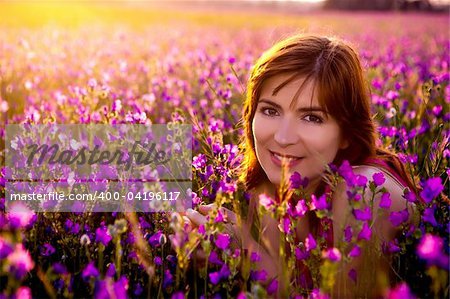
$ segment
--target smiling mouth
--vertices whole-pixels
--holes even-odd
[[[288,155],[283,155],[279,153],[271,151],[269,151],[273,157],[281,162],[284,159],[289,163],[301,160],[304,157],[300,157]]]

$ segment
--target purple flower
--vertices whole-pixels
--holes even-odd
[[[367,222],[365,222],[359,234],[358,235],[358,240],[370,240],[372,232],[372,231]]]
[[[341,260],[341,254],[338,248],[332,248],[324,251],[323,250],[322,257],[331,260],[329,261],[336,262]]]
[[[49,256],[53,254],[54,252],[55,254],[55,249],[51,244],[47,243],[45,243],[41,249],[41,254],[44,256]]]
[[[203,224],[198,227],[198,232],[200,235],[204,235],[206,232],[205,226]]]
[[[309,298],[312,299],[330,299],[330,296],[321,292],[319,289],[313,289],[311,292],[311,293]]]
[[[96,229],[96,242],[101,242],[106,247],[111,240],[113,238],[109,235],[107,227],[103,226],[101,227]]]
[[[375,173],[372,177],[374,183],[376,187],[383,185],[385,181],[385,178],[383,173],[381,172],[377,172],[379,173]]]
[[[308,252],[317,248],[317,243],[312,234],[310,233],[309,233],[305,241],[305,247]]]
[[[227,279],[231,274],[231,273],[227,264],[223,264],[221,268],[219,274],[220,272],[221,278],[223,278]]]
[[[290,187],[293,189],[298,189],[301,187],[306,188],[309,182],[309,180],[307,177],[303,178],[301,177],[300,173],[296,172],[295,172],[291,175],[290,180]]]
[[[67,273],[67,269],[66,268],[63,264],[57,262],[53,264],[53,271],[57,274],[65,274]]]
[[[179,292],[175,292],[173,295],[172,293],[171,299],[184,299],[185,297],[184,293],[182,291],[178,291]]]
[[[396,227],[403,223],[407,221],[409,217],[409,213],[407,209],[402,210],[397,212],[391,212],[389,218],[390,222],[391,220],[392,225]]]
[[[87,282],[91,277],[96,277],[100,274],[96,267],[94,266],[94,262],[92,261],[86,266],[82,272],[82,276],[83,280]]]
[[[316,194],[312,194],[311,197],[312,202],[311,203],[311,210],[315,210],[316,209],[320,210],[324,210],[328,208],[329,205],[328,204],[326,200],[326,194],[321,195],[318,199],[315,195]]]
[[[278,281],[277,279],[273,279],[267,288],[267,292],[270,296],[271,295],[275,294],[278,290]]]
[[[34,268],[34,263],[30,256],[29,251],[25,250],[23,244],[16,244],[13,252],[8,255],[6,259],[9,266],[9,271],[17,278],[15,279],[21,280],[25,275],[29,271]]]
[[[211,281],[214,285],[218,284],[222,278],[228,278],[231,273],[227,265],[225,263],[220,270],[209,274],[209,277]]]
[[[436,227],[438,224],[436,220],[434,215],[435,213],[435,207],[426,208],[423,213],[422,218],[424,221],[429,223]]]
[[[348,187],[354,187],[356,183],[356,177],[350,164],[346,159],[341,165],[338,170],[338,172],[344,179],[345,180]]]
[[[256,252],[252,252],[250,257],[250,261],[253,262],[257,262],[261,260],[261,256]]]
[[[384,209],[388,209],[392,206],[391,205],[390,193],[386,193],[388,192],[384,193],[383,193],[380,200],[379,207]]]
[[[348,275],[351,280],[352,278],[352,280],[355,284],[357,280],[357,274],[356,270],[352,268],[352,269],[349,270]]]
[[[164,272],[163,287],[166,288],[173,284],[173,276],[169,270],[165,270]]]
[[[356,185],[360,187],[366,187],[367,183],[367,181],[368,181],[366,177],[362,175],[357,175],[356,178]]]
[[[297,260],[304,260],[308,258],[310,254],[305,249],[301,248],[295,248],[295,255]]]
[[[125,276],[121,276],[119,280],[113,284],[115,298],[119,299],[123,299],[128,298],[127,294],[128,286],[128,280]]]
[[[0,236],[0,259],[4,259],[5,258],[12,252],[13,252],[13,249],[11,245],[5,241],[5,239]]]
[[[139,296],[143,293],[143,288],[141,284],[140,283],[136,283],[138,284],[135,284],[135,287],[133,293],[134,295]]]
[[[230,238],[229,234],[225,234],[219,233],[216,238],[215,243],[218,248],[223,250],[227,249],[230,243]]]
[[[405,282],[402,282],[394,288],[390,290],[387,296],[387,299],[414,299],[416,298],[411,292],[408,286]]]
[[[221,278],[220,275],[219,271],[217,271],[215,272],[209,273],[209,278],[212,284],[214,285],[218,284]]]
[[[116,269],[114,263],[110,263],[107,269],[106,276],[109,277],[114,277],[116,273]]]
[[[395,253],[400,251],[402,249],[398,246],[398,242],[397,239],[393,239],[395,240],[388,242],[387,247],[387,251],[390,253]]]
[[[443,242],[441,238],[428,233],[421,240],[417,248],[417,253],[421,258],[426,260],[430,262],[433,262],[439,259],[443,246]]]
[[[426,203],[429,203],[435,198],[443,191],[443,187],[442,182],[440,177],[435,177],[437,178],[431,178],[422,184],[423,189],[420,194],[423,199]]]
[[[267,275],[268,275],[266,271],[265,270],[261,270],[259,271],[251,271],[250,276],[252,280],[257,281],[266,281],[267,279]]]
[[[218,265],[223,265],[223,263],[220,259],[216,251],[212,251],[210,255],[208,260],[209,260],[210,263]]]
[[[366,221],[371,219],[372,218],[372,214],[370,208],[371,207],[365,207],[365,209],[363,210],[359,209],[355,209],[352,211],[354,216],[356,220],[362,221]]]
[[[160,244],[160,240],[163,234],[162,233],[159,229],[157,232],[150,237],[148,241],[151,246],[154,247],[158,247],[158,246],[162,244]]]
[[[236,298],[239,299],[247,299],[246,293],[243,291],[241,291],[237,296]],[[205,298],[203,297],[201,297],[201,299]]]
[[[357,257],[361,255],[361,248],[357,245],[355,245],[352,249],[349,254],[350,257]]]
[[[403,196],[408,202],[412,202],[412,203],[416,202],[416,195],[412,192],[408,189],[410,188],[405,188],[404,191]]]
[[[280,231],[281,231],[287,234],[291,233],[291,226],[290,228],[291,223],[290,218],[286,215],[287,216],[283,217],[282,222],[283,223],[279,224]]]
[[[353,232],[353,230],[351,226],[350,225],[348,226],[344,229],[344,239],[346,242],[350,242],[352,238]]]
[[[155,265],[160,266],[162,265],[162,258],[158,256],[157,255],[154,259],[154,261]]]
[[[223,218],[225,218],[223,213],[222,213],[221,209],[219,209],[216,217],[214,220],[215,223],[220,223],[224,222],[225,219]]]

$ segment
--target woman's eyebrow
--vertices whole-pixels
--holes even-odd
[[[296,110],[299,112],[310,112],[314,111],[326,113],[326,111],[322,108],[318,106],[309,106],[305,107],[301,107]],[[258,101],[260,102],[258,103],[265,103],[275,107],[279,109],[283,108],[278,104],[270,100],[266,99],[262,99]]]

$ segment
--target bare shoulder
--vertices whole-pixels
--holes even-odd
[[[358,203],[359,210],[363,210],[370,206],[373,213],[372,218],[374,221],[375,229],[383,239],[392,239],[397,232],[398,228],[392,224],[391,217],[392,213],[399,213],[402,211],[408,211],[408,222],[415,222],[413,215],[415,215],[415,207],[406,200],[403,195],[405,187],[394,176],[384,169],[375,166],[365,165],[353,166],[353,171],[355,175],[365,176],[368,181],[373,181],[373,175],[381,173],[384,178],[384,182],[375,190],[375,194],[368,188],[365,189],[364,196]],[[351,206],[346,183],[342,182],[336,188],[333,199],[333,219],[341,228],[348,224],[356,224],[355,219],[349,218],[353,211]],[[336,233],[339,234],[339,228],[336,228]],[[384,200],[380,207],[382,199]],[[381,193],[382,187],[384,189]]]
[[[374,174],[382,173],[384,178],[384,183],[379,187],[383,187],[387,190],[385,191],[390,194],[391,204],[390,211],[399,211],[405,209],[407,205],[407,201],[403,196],[404,190],[406,187],[395,177],[390,173],[384,169],[379,167],[368,165],[359,165],[357,166],[353,166],[353,172],[358,175],[362,175],[366,177],[369,181],[373,179]],[[375,198],[375,200],[380,199],[382,194],[378,194]],[[370,191],[368,195],[372,195]]]

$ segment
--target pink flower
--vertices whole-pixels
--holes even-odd
[[[295,216],[303,217],[306,213],[308,210],[308,208],[305,202],[306,201],[302,199],[301,201],[300,199],[295,207]]]
[[[270,207],[274,205],[274,200],[265,194],[260,194],[259,197],[259,204],[263,206],[266,209],[270,209]]]
[[[9,208],[8,215],[9,221],[16,227],[24,227],[28,225],[31,221],[35,215],[36,214],[25,205],[21,203],[15,203]]]
[[[30,299],[32,298],[32,294],[30,289],[28,287],[22,286],[16,292],[16,298],[25,299]]]
[[[312,234],[310,233],[306,239],[305,242],[305,247],[308,252],[317,248],[317,243]]]
[[[421,239],[420,243],[417,248],[417,253],[421,258],[426,260],[432,262],[439,259],[443,246],[443,242],[441,238],[428,233]]]
[[[332,248],[327,250],[322,253],[322,257],[326,258],[333,262],[340,261],[342,256],[341,255],[340,250],[336,248]]]
[[[28,271],[29,272],[34,267],[34,263],[31,258],[28,251],[24,249],[23,244],[16,244],[14,252],[7,256],[6,260],[9,264],[10,270],[15,275],[17,279],[22,279]]]
[[[282,223],[280,223],[278,227],[279,227],[280,231],[281,231],[287,234],[291,233],[291,226],[290,228],[291,223],[290,218],[286,216],[282,219]]]
[[[330,296],[324,293],[323,293],[318,289],[313,289],[311,293],[309,298],[312,299],[330,299]]]
[[[387,296],[387,299],[412,299],[416,298],[411,292],[408,286],[405,282],[403,282],[401,283],[391,290],[389,292]]]

